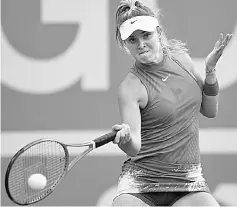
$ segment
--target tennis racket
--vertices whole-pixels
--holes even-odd
[[[30,143],[24,147],[19,150],[12,158],[8,166],[5,177],[5,185],[6,191],[10,199],[15,203],[19,205],[27,205],[35,203],[45,198],[53,192],[54,190],[76,163],[93,150],[106,144],[114,140],[116,133],[114,131],[97,138],[92,141],[82,143],[78,144],[72,144],[68,145],[51,139],[40,139]],[[37,173],[43,174],[47,179],[47,184],[43,189],[39,190],[32,189],[28,184],[28,179],[31,175]],[[69,161],[69,154],[68,147],[89,147],[85,150],[78,156],[71,161]]]

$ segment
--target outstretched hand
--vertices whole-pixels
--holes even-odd
[[[219,40],[216,43],[213,50],[212,51],[207,57],[206,60],[206,71],[211,70],[215,67],[225,48],[227,46],[231,39],[233,35],[234,34],[227,34],[224,38],[224,36],[221,32]]]

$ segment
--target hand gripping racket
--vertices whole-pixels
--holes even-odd
[[[43,199],[53,192],[60,182],[66,175],[73,166],[81,159],[94,149],[104,145],[114,140],[117,132],[111,132],[106,134],[91,141],[83,143],[77,144],[72,144],[68,145],[54,140],[48,139],[43,139],[37,140],[29,144],[22,148],[14,155],[9,164],[6,172],[5,179],[5,185],[6,191],[10,199],[15,203],[19,205],[26,205],[35,203]],[[47,183],[45,187],[41,190],[37,190],[30,188],[28,184],[28,180],[29,176],[38,173],[43,174],[47,179]],[[69,163],[69,154],[68,147],[84,147],[87,146],[89,147]]]

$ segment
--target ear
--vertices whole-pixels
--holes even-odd
[[[161,27],[157,26],[157,31],[159,35],[161,35],[162,31]]]

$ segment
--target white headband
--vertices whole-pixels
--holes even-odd
[[[122,40],[126,40],[133,32],[137,30],[141,30],[150,32],[155,31],[156,27],[159,26],[158,20],[154,17],[150,16],[137,16],[132,18],[131,18],[122,23],[122,24],[119,29],[120,30],[121,38]]]

